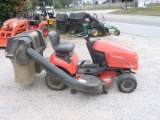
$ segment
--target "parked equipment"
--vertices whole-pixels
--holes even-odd
[[[118,28],[112,25],[107,25],[106,22],[105,18],[102,14],[102,18],[103,20],[101,22],[104,26],[107,32],[107,34],[109,34],[113,32],[116,36],[120,35],[120,30],[116,29]],[[94,31],[92,35],[92,36],[97,37],[95,36],[101,35],[101,31],[97,30],[99,29],[94,29]],[[97,14],[95,12],[93,16],[96,18],[97,18]]]
[[[61,31],[65,31],[65,33],[68,29],[68,15],[64,13],[63,14],[59,14],[56,18],[56,28]]]
[[[47,27],[45,26],[49,23],[46,21],[44,21],[42,20],[40,15],[38,14],[37,13],[34,17],[34,19],[32,19],[33,17],[33,11],[31,10],[30,16],[25,14],[22,16],[18,16],[18,18],[13,18],[6,21],[4,23],[0,31],[0,47],[6,47],[7,42],[9,38],[21,33],[25,31],[32,30],[42,30],[42,31],[45,37],[46,36],[47,36],[49,31]]]
[[[55,12],[53,11],[48,11],[45,6],[45,4],[46,3],[42,2],[41,1],[39,10],[41,10],[41,15],[43,18],[43,19],[48,21],[48,25],[53,26],[55,22],[55,17],[54,16]]]
[[[53,26],[56,21],[54,16],[55,12],[53,11],[47,11],[48,16],[47,19],[49,25],[53,27]]]
[[[102,23],[96,18],[85,12],[80,12],[82,13],[71,13],[69,17],[69,23],[70,29],[70,33],[78,33],[89,30],[90,29],[94,29],[92,28],[96,29],[101,32],[101,35],[107,35],[107,33],[106,29]]]
[[[56,90],[60,90],[64,89],[66,85],[72,88],[71,93],[76,93],[76,90],[87,93],[106,93],[106,90],[110,85],[114,77],[116,76],[118,77],[117,84],[120,91],[125,93],[129,93],[135,90],[137,85],[136,78],[132,75],[133,71],[131,70],[137,70],[138,66],[137,53],[133,50],[129,48],[116,43],[110,42],[105,38],[99,39],[95,41],[90,41],[89,37],[93,30],[85,32],[77,35],[85,38],[87,47],[90,53],[92,60],[79,60],[77,55],[74,51],[74,47],[75,47],[74,43],[70,42],[60,42],[60,38],[56,32],[54,31],[49,32],[49,36],[50,40],[52,46],[55,51],[51,55],[49,61],[43,57],[43,52],[46,47],[45,39],[41,31],[27,31],[9,39],[6,49],[6,57],[10,58],[14,67],[15,77],[16,82],[22,84],[29,84],[33,82],[35,78],[37,69],[38,69],[38,74],[41,70],[42,65],[47,71],[45,79],[46,83],[51,89]]]

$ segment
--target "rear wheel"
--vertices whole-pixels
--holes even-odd
[[[109,30],[106,26],[106,31],[107,35],[110,35]]]
[[[72,35],[73,33],[74,35],[75,31],[74,27],[70,27],[69,30]]]
[[[120,35],[120,31],[116,29],[114,32],[114,33],[116,36]]]
[[[58,91],[62,90],[67,86],[55,76],[51,73],[49,71],[46,75],[45,80],[46,83],[49,88],[53,90],[58,90]]]
[[[35,69],[36,73],[41,73],[42,69],[42,67],[37,63],[35,63]]]
[[[91,35],[92,37],[96,37],[100,34],[99,33],[98,29],[94,29]]]
[[[135,90],[137,86],[137,82],[135,77],[131,74],[127,73],[129,74],[126,73],[124,74],[123,74],[119,76],[117,81],[117,85],[120,91],[124,93],[130,93]]]
[[[47,36],[49,32],[48,28],[44,25],[44,26],[41,27],[41,30],[44,36],[46,37]]]

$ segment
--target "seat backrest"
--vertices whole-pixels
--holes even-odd
[[[34,17],[34,19],[40,21],[41,23],[42,19],[40,14],[35,14]]]
[[[51,30],[48,34],[53,50],[54,48],[54,47],[60,43],[60,38],[58,34],[56,33],[58,32],[52,31]]]
[[[39,14],[35,14],[34,17],[35,20],[39,20],[40,15]]]

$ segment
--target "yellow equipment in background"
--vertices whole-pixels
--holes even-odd
[[[53,26],[56,20],[55,19],[54,15],[54,11],[50,12],[48,10],[47,17],[48,25]]]

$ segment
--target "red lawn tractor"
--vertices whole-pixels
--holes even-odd
[[[119,90],[124,93],[130,93],[136,89],[137,85],[137,81],[133,74],[138,68],[138,57],[136,52],[132,49],[122,45],[108,41],[106,38],[103,38],[95,40],[90,40],[90,36],[94,30],[88,30],[85,34],[85,32],[77,34],[79,37],[83,37],[86,41],[86,47],[88,48],[90,55],[92,59],[90,60],[86,60],[84,59],[80,60],[74,50],[75,45],[71,42],[61,42],[58,34],[54,31],[50,31],[48,35],[50,39],[51,44],[54,50],[51,55],[49,61],[43,57],[43,52],[47,45],[42,32],[37,30],[38,31],[27,31],[17,35],[14,37],[9,39],[6,49],[6,57],[10,58],[14,68],[15,77],[15,81],[20,84],[30,84],[34,81],[36,77],[36,73],[40,73],[42,68],[46,69],[46,75],[45,80],[48,87],[54,90],[63,90],[67,84],[71,89],[71,93],[75,94],[77,90],[86,93],[107,93],[107,90],[111,84],[114,78],[117,77],[117,85]]]
[[[34,19],[32,19],[33,17],[33,10],[31,10],[31,14],[29,16],[29,14],[25,16],[26,15],[23,15],[20,17],[10,19],[4,22],[2,27],[0,31],[0,47],[6,47],[6,46],[8,39],[9,38],[14,36],[25,31],[32,30],[42,30],[42,31],[45,37],[46,36],[47,36],[49,31],[47,27],[45,26],[49,24],[48,23],[46,20],[42,20],[41,15],[37,14],[34,15]]]

